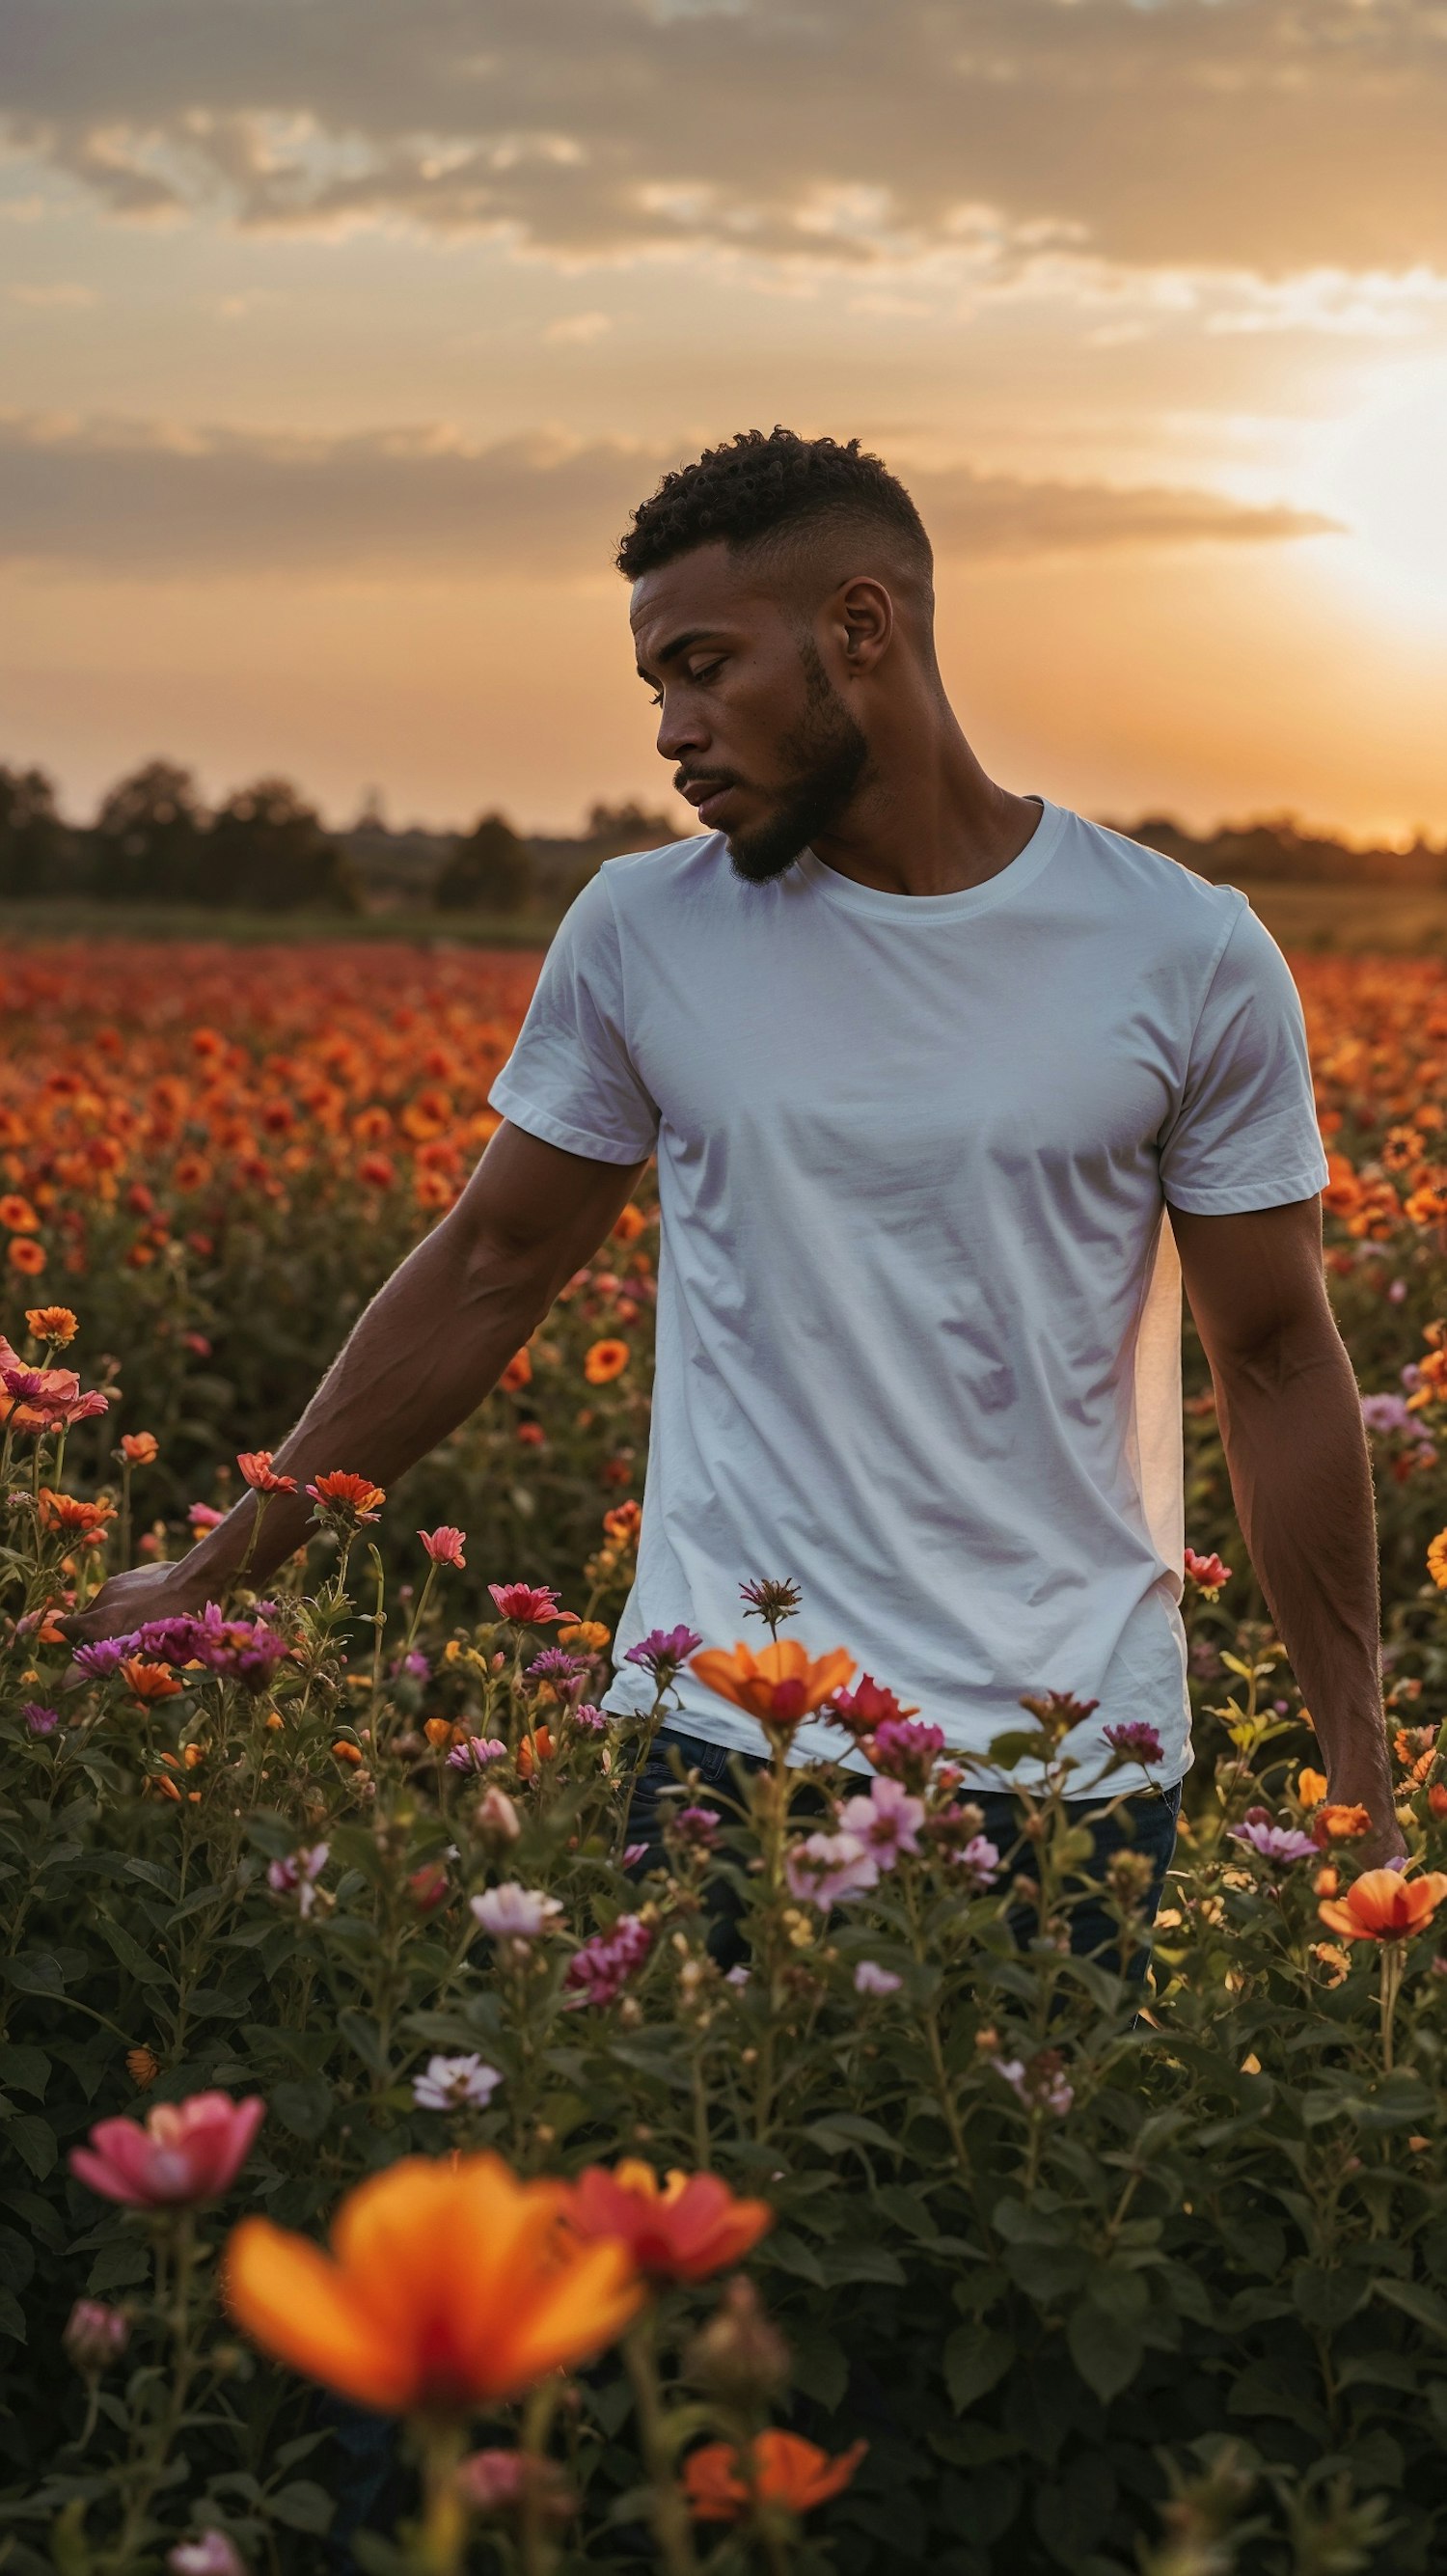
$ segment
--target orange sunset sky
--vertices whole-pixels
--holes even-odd
[[[1447,10],[1429,0],[0,0],[0,759],[48,767],[76,814],[126,765],[165,751],[216,794],[264,770],[289,772],[341,823],[376,786],[392,819],[452,824],[498,802],[527,825],[572,828],[593,796],[669,798],[610,557],[630,507],[669,465],[744,425],[861,435],[913,488],[937,545],[942,659],[959,716],[995,776],[1114,820],[1171,810],[1194,824],[1283,807],[1357,835],[1447,831]]]

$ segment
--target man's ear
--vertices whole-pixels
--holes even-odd
[[[863,674],[875,668],[892,641],[895,625],[895,605],[885,584],[876,577],[860,575],[842,584],[831,606],[830,617],[842,653],[852,669]]]

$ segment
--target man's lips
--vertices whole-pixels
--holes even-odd
[[[730,781],[701,779],[689,782],[682,791],[686,801],[693,805],[705,822],[710,821],[712,812],[720,808],[733,789]]]

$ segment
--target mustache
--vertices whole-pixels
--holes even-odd
[[[691,769],[681,765],[674,773],[672,783],[675,791],[681,795],[690,786],[704,785],[710,787],[733,787],[740,783],[735,773],[717,772]]]

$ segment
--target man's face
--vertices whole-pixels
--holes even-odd
[[[799,852],[837,821],[863,780],[869,761],[865,736],[832,682],[805,614],[783,590],[769,590],[757,569],[752,575],[720,543],[697,549],[635,582],[630,612],[639,670],[661,712],[656,744],[661,756],[676,763],[673,785],[697,809],[703,828],[724,833],[735,873],[754,883],[782,876]]]

